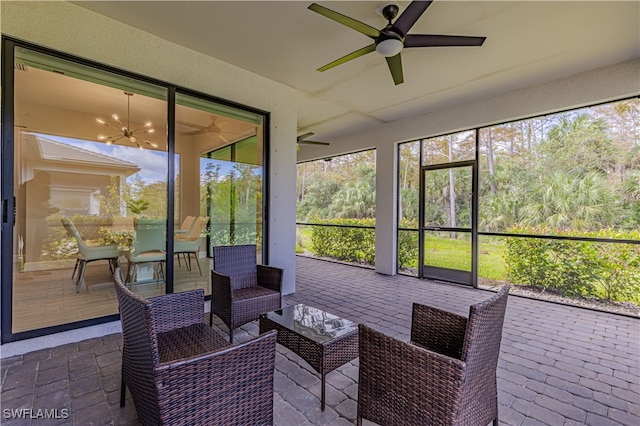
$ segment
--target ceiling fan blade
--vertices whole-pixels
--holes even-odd
[[[231,144],[230,143],[229,140],[220,133],[216,133],[215,136],[216,136],[221,140],[227,145]]]
[[[304,139],[311,136],[315,133],[311,132],[308,132],[304,134],[297,137],[297,143],[300,144],[322,145],[330,145],[330,143],[326,142],[307,140]]]
[[[301,140],[313,135],[315,133],[313,132],[308,132],[306,133],[301,135],[297,137],[297,141],[300,142]]]
[[[184,132],[178,133],[181,135],[186,136],[190,136],[203,134],[207,133],[207,129],[205,128],[197,130],[193,131]]]
[[[380,31],[377,29],[366,24],[344,15],[322,6],[315,3],[313,3],[307,8],[317,13],[355,30],[367,36],[375,39],[380,36]]]
[[[450,46],[481,46],[487,38],[485,37],[467,36],[445,35],[434,35],[428,34],[416,35],[410,34],[405,37],[404,46],[408,48],[417,47],[427,47]]]
[[[431,5],[432,1],[412,1],[392,25],[392,28],[397,32],[403,36],[406,34],[421,16],[427,8]]]
[[[319,71],[325,71],[339,65],[374,51],[376,47],[374,43],[370,45],[365,47],[357,50],[338,59],[317,69]]]
[[[395,85],[403,84],[403,72],[402,67],[401,54],[399,53],[392,57],[386,57],[387,64],[392,75]]]
[[[327,146],[331,144],[327,142],[316,141],[306,140],[299,140],[298,143],[299,144],[321,145]]]

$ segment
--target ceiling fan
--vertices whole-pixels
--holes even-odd
[[[312,132],[308,132],[304,134],[297,137],[297,143],[300,144],[322,145],[323,145],[327,146],[331,144],[327,142],[308,140],[305,139],[315,134]]]
[[[207,126],[202,126],[191,123],[186,122],[177,120],[178,123],[192,128],[196,128],[196,130],[191,131],[181,132],[178,134],[185,136],[190,136],[208,134],[213,134],[220,138],[224,142],[228,144],[229,142],[228,140],[222,133],[237,135],[241,133],[231,132],[223,129],[224,122],[218,124],[219,117],[214,115],[210,115],[211,123]]]
[[[433,1],[412,1],[394,22],[400,8],[394,4],[389,4],[382,9],[382,14],[388,21],[387,26],[380,30],[315,3],[311,4],[308,8],[313,11],[361,33],[374,40],[372,44],[357,50],[319,68],[318,71],[325,71],[371,52],[375,51],[385,57],[394,82],[397,85],[404,82],[401,58],[401,52],[404,48],[450,46],[481,46],[487,37],[447,35],[423,34],[406,34],[431,4]]]

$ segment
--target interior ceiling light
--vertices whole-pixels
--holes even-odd
[[[152,123],[148,121],[140,128],[130,130],[130,99],[134,94],[130,92],[123,92],[127,97],[127,118],[126,125],[122,123],[122,122],[117,114],[112,115],[113,120],[118,124],[116,125],[107,122],[101,118],[97,118],[96,121],[100,124],[116,130],[121,133],[112,136],[99,135],[97,139],[106,141],[106,144],[109,145],[121,139],[125,138],[142,150],[143,148],[139,142],[141,141],[156,149],[158,145],[148,140],[139,138],[139,134],[152,134],[156,131],[152,127]]]

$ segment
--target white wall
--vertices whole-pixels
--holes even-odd
[[[288,87],[216,59],[182,47],[67,2],[11,2],[1,1],[0,30],[3,34],[136,73],[270,112],[271,128],[270,164],[272,172],[270,179],[269,198],[270,209],[268,220],[270,228],[269,263],[285,270],[283,289],[284,293],[295,292],[295,204],[296,118],[297,112],[295,91]]]
[[[396,182],[397,173],[396,150],[397,143],[542,114],[621,98],[640,94],[640,59],[630,61],[593,70],[550,82],[513,91],[495,97],[378,126],[372,130],[342,137],[331,141],[331,146],[319,148],[309,145],[298,153],[298,161],[304,161],[372,148],[377,150],[376,181],[376,271],[386,274],[396,274],[396,236],[395,232],[397,211]],[[393,158],[392,165],[388,162]]]

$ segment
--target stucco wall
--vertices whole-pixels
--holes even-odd
[[[270,166],[271,170],[269,194],[270,202],[269,222],[270,228],[269,263],[284,269],[284,293],[295,292],[295,225],[296,99],[293,89],[216,59],[182,47],[67,2],[1,1],[0,6],[0,31],[6,35],[136,73],[270,112],[271,126]]]

